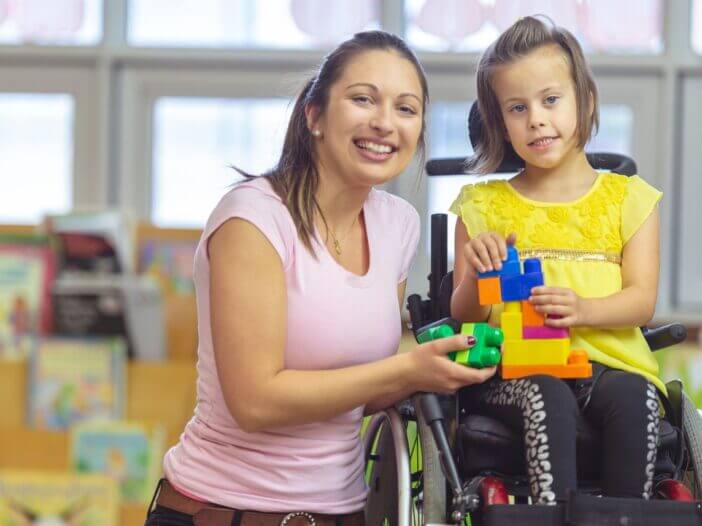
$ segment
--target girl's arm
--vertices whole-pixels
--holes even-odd
[[[580,298],[570,289],[551,287],[537,287],[532,290],[532,301],[539,312],[564,316],[559,319],[546,319],[547,325],[558,327],[581,326],[604,328],[617,328],[642,326],[649,322],[653,316],[655,308],[659,275],[659,212],[657,206],[639,229],[624,246],[622,256],[622,290],[609,296],[600,298]]]
[[[455,231],[453,289],[450,307],[451,315],[454,319],[465,322],[479,322],[486,321],[490,313],[490,306],[480,306],[478,298],[477,277],[472,267],[468,263],[464,255],[466,245],[470,239],[463,221],[458,217],[456,223]]]
[[[381,398],[413,391],[453,392],[461,386],[483,381],[491,376],[495,370],[475,370],[452,362],[444,357],[448,352],[466,347],[466,336],[447,338],[419,346],[412,351],[372,363],[332,370],[303,371],[284,369],[287,308],[285,277],[280,257],[268,240],[253,224],[241,219],[232,219],[225,222],[211,237],[208,245],[210,261],[210,301],[211,325],[215,359],[219,380],[228,409],[241,428],[250,432],[268,428],[327,420],[339,414]]]

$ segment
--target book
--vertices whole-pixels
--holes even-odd
[[[194,296],[193,270],[195,253],[202,231],[195,229],[177,229],[161,228],[150,225],[143,224],[138,227],[137,238],[137,251],[138,255],[137,268],[137,273],[149,275],[160,284],[165,296],[177,295],[184,296]]]
[[[116,210],[92,211],[84,210],[46,217],[46,223],[51,234],[55,236],[60,249],[59,272],[122,273],[133,273],[133,231],[131,223],[127,215]]]
[[[118,484],[123,502],[148,503],[161,472],[161,464],[165,443],[165,433],[162,426],[148,426],[141,422],[118,421],[90,421],[77,424],[71,428],[69,466],[78,473],[97,473],[107,475]]]
[[[25,526],[33,524],[84,526],[117,526],[119,517],[119,495],[115,481],[104,475],[92,475],[20,470],[2,470],[0,474],[0,523],[4,526]]]
[[[18,234],[0,234],[0,357],[11,358],[26,356],[34,346],[37,336],[51,332],[53,318],[51,306],[50,288],[55,276],[55,254],[46,235]]]
[[[126,345],[121,338],[52,338],[41,338],[30,357],[30,373],[28,385],[28,421],[30,426],[42,429],[62,429],[81,421],[93,418],[117,419],[122,417],[125,397],[125,375]]]

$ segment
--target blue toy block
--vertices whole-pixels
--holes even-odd
[[[517,249],[513,246],[507,246],[507,259],[503,261],[503,265],[500,274],[501,276],[514,275],[518,275],[522,273],[521,266],[519,258]]]
[[[500,280],[501,295],[503,301],[519,301],[526,300],[530,297],[532,287],[544,285],[544,280],[539,259],[529,259],[524,262],[524,274],[512,275],[501,275]]]
[[[499,277],[500,275],[500,271],[492,270],[494,271],[480,272],[478,274],[478,279],[481,279],[493,277]]]
[[[529,296],[533,287],[542,286],[544,285],[544,279],[541,267],[540,259],[532,258],[524,261],[524,280],[523,282],[526,289],[527,298]]]
[[[503,302],[528,300],[529,295],[525,280],[525,275],[510,275],[504,276],[504,275],[500,277],[500,288]]]

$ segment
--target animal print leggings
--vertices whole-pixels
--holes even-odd
[[[462,405],[470,412],[495,417],[506,425],[523,434],[527,468],[532,498],[537,503],[550,505],[565,499],[568,489],[577,489],[576,464],[576,429],[579,412],[601,433],[600,478],[604,493],[609,496],[649,498],[652,491],[652,482],[657,448],[659,412],[656,388],[642,376],[594,364],[593,381],[575,384],[546,375],[537,375],[515,380],[503,380],[495,378],[483,384],[472,386],[461,391]]]

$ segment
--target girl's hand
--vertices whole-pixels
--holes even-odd
[[[507,245],[514,245],[516,238],[516,234],[512,233],[505,239],[500,234],[493,232],[487,232],[470,239],[464,246],[464,257],[467,263],[467,272],[471,277],[476,278],[478,273],[502,269],[502,261],[507,258]]]
[[[546,315],[545,324],[552,327],[565,328],[586,325],[586,310],[587,300],[577,295],[572,289],[566,288],[542,286],[532,288],[529,300],[533,305],[536,311]]]
[[[493,376],[496,371],[495,367],[480,369],[474,369],[451,361],[446,355],[453,351],[458,351],[475,346],[475,338],[471,336],[458,335],[440,339],[419,345],[407,354],[410,362],[410,382],[416,391],[450,394],[462,387],[469,385],[483,382]]]

